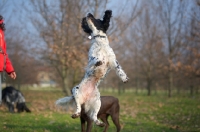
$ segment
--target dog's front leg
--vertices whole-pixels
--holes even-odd
[[[9,111],[9,112],[14,113],[14,104],[10,103],[7,103],[7,104]]]
[[[122,68],[119,64],[117,60],[114,61],[114,65],[115,67],[116,73],[121,79],[124,83],[128,82],[128,78],[129,79],[126,74],[123,70]]]
[[[92,57],[89,58],[89,62],[88,67],[97,66],[95,67],[102,65],[102,61],[97,57],[90,56]]]
[[[89,52],[89,57],[88,55],[89,59],[88,66],[90,67],[94,66],[98,66],[102,65],[101,56],[102,55],[98,54],[100,50],[98,45],[94,44],[93,44],[90,49]]]
[[[91,132],[92,130],[93,121],[89,118],[87,120],[87,127],[86,132]]]
[[[83,116],[82,118],[82,113],[80,118],[81,124],[81,132],[85,132],[85,122],[86,122],[84,118]]]

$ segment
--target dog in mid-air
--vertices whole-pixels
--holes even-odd
[[[100,97],[100,93],[98,89],[98,86],[100,82],[106,75],[111,69],[115,69],[117,74],[121,79],[124,83],[128,81],[128,77],[122,69],[117,60],[113,50],[112,49],[109,45],[108,36],[107,38],[106,31],[108,30],[111,17],[112,17],[112,11],[110,10],[106,10],[102,20],[98,19],[95,19],[93,15],[90,13],[86,14],[88,15],[82,19],[82,25],[81,25],[83,30],[92,37],[91,40],[91,46],[89,52],[88,59],[88,63],[84,77],[79,85],[75,86],[72,90],[72,96],[62,98],[56,101],[57,106],[58,105],[65,106],[69,101],[75,100],[77,108],[76,107],[76,111],[72,116],[72,118],[76,118],[80,116],[81,110],[81,105],[83,105],[85,110],[85,111],[90,119],[95,122],[96,125],[100,126],[104,126],[105,124],[96,118],[101,105]]]
[[[105,128],[104,128],[103,132],[107,132],[109,125],[108,121],[108,117],[111,116],[112,120],[116,127],[117,131],[118,132],[120,132],[121,129],[119,119],[119,115],[120,109],[119,100],[116,98],[112,96],[101,96],[101,107],[98,113],[97,117],[101,119],[105,124]],[[81,123],[81,132],[91,132],[92,130],[92,123],[93,123],[91,119],[89,118],[88,117],[86,112],[85,114],[84,108],[82,108],[81,113],[80,119]],[[85,130],[85,124],[87,121],[87,126]]]
[[[25,99],[22,93],[18,90],[11,86],[9,86],[5,88],[2,91],[2,102],[8,107],[9,111],[9,112],[14,113],[14,108],[16,103],[17,112],[19,112],[19,113],[24,111],[29,112],[31,112],[29,108],[26,106]]]

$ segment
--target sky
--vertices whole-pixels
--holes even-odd
[[[10,24],[12,22],[17,22],[15,21],[21,19],[25,19],[26,18],[22,18],[22,16],[25,17],[25,13],[27,13],[20,9],[25,8],[24,6],[23,8],[23,4],[29,5],[28,4],[29,0],[0,0],[0,15],[1,13],[4,17],[5,21],[6,24]],[[128,0],[128,2],[124,0],[110,0],[107,6],[107,9],[109,9],[113,10],[113,14],[116,15],[117,15],[120,10],[118,9],[124,6],[125,8],[122,9],[128,10],[128,8],[126,8],[137,1],[135,0]]]
[[[20,33],[23,34],[23,33],[26,34],[31,32],[32,33],[36,33],[37,36],[36,30],[31,24],[28,19],[28,17],[26,13],[24,3],[29,9],[29,0],[0,0],[0,14],[3,15],[6,26],[6,30],[5,34],[8,34],[5,36],[8,36],[13,30],[11,29],[20,27],[20,23],[25,21],[27,22],[26,25],[22,25],[26,28],[20,28]],[[130,5],[132,5],[137,1],[135,0],[126,0],[128,1],[122,0],[111,0],[108,2],[107,9],[111,9],[113,12],[113,16],[116,17],[120,15],[119,13],[122,10],[124,10],[124,12],[127,12],[126,14],[128,15],[128,11],[130,9],[127,7],[134,7]],[[121,10],[119,10],[120,8]],[[13,26],[14,24],[14,28]],[[122,8],[123,7],[125,8]]]

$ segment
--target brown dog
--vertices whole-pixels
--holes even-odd
[[[112,120],[115,125],[117,129],[117,132],[120,132],[121,126],[120,128],[119,117],[119,112],[120,108],[118,99],[112,96],[101,96],[101,107],[98,113],[97,117],[101,119],[105,124],[105,128],[103,132],[107,132],[108,127],[109,125],[108,120],[107,120],[109,115],[111,116]],[[81,122],[81,131],[83,132],[87,132],[91,132],[92,128],[92,124],[93,122],[87,115],[84,110],[85,109],[82,109],[80,118]],[[87,127],[86,131],[85,130],[85,122],[87,122]]]

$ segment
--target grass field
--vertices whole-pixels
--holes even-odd
[[[122,129],[121,132],[196,132],[200,131],[200,97],[198,96],[192,97],[180,95],[175,97],[169,98],[163,95],[159,95],[147,96],[143,94],[125,93],[121,94],[120,97],[117,93],[109,92],[101,92],[101,95],[112,95],[119,98],[121,110],[120,111],[120,121]],[[63,97],[63,94],[59,91],[26,90],[22,90],[27,102],[28,107],[32,110],[32,113],[17,113],[13,114],[9,113],[5,106],[0,106],[0,132],[80,132],[80,124],[79,119],[73,119],[70,117],[71,113],[68,113],[62,110],[56,108],[54,104],[57,99]],[[109,119],[110,126],[108,132],[115,132],[116,130],[110,118]],[[103,131],[103,128],[100,128],[94,125],[93,128],[93,132],[99,132]]]

